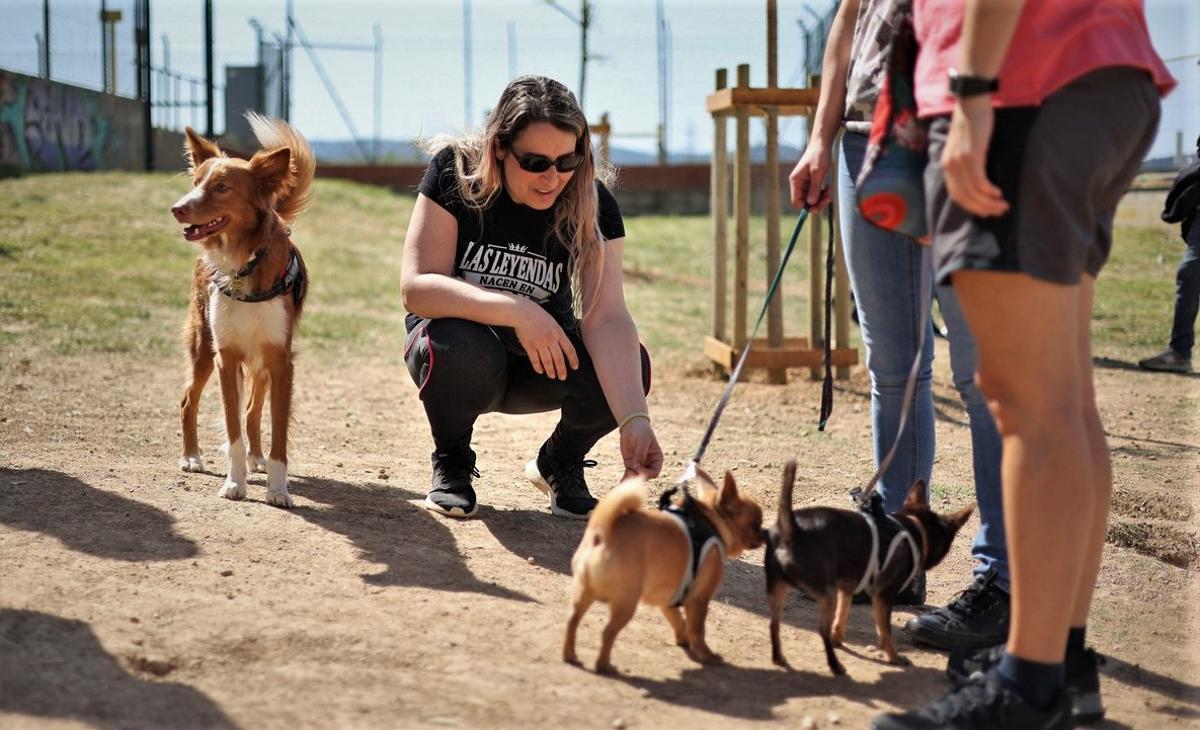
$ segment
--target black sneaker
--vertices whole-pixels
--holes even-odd
[[[468,448],[465,452],[435,451],[431,456],[433,470],[432,487],[423,504],[426,509],[445,516],[457,518],[470,518],[478,512],[476,497],[471,481],[472,477],[478,477],[479,473],[475,468],[475,453]]]
[[[1073,727],[1070,706],[1065,692],[1060,692],[1054,703],[1047,710],[1041,711],[1029,705],[1017,694],[992,673],[977,675],[940,698],[922,707],[904,714],[888,714],[875,717],[870,727],[875,730],[1068,730]]]
[[[1087,648],[1079,655],[1068,653],[1065,665],[1065,688],[1070,701],[1074,725],[1087,726],[1096,724],[1103,720],[1105,713],[1100,693],[1098,667],[1104,665],[1105,657],[1091,648]],[[947,674],[953,683],[960,684],[969,681],[971,677],[985,674],[999,663],[1004,656],[1005,646],[999,645],[991,648],[969,652],[957,652],[951,655],[947,667]]]
[[[1007,640],[1010,614],[1009,595],[995,583],[997,575],[993,569],[976,578],[973,584],[953,598],[947,605],[909,620],[904,628],[914,641],[950,651],[980,649],[1003,643]]]
[[[536,487],[549,496],[551,513],[557,516],[573,519],[587,520],[598,501],[589,494],[584,476],[583,469],[597,466],[597,462],[593,460],[582,460],[562,465],[547,455],[545,447],[543,447],[536,458],[527,463],[524,474]]]

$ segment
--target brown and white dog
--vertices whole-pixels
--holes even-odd
[[[247,117],[263,150],[246,160],[231,157],[190,128],[186,129],[185,154],[190,163],[193,188],[170,208],[176,220],[184,225],[183,238],[199,244],[184,335],[192,370],[181,401],[183,453],[179,464],[184,471],[204,471],[197,435],[197,411],[201,394],[215,363],[219,374],[228,447],[228,476],[218,496],[236,500],[246,497],[248,456],[252,470],[267,473],[267,503],[291,508],[287,476],[287,436],[293,384],[292,340],[305,298],[307,275],[304,263],[290,236],[292,223],[308,205],[316,159],[304,138],[289,124],[250,113]],[[271,447],[268,460],[263,457],[260,431],[262,406],[270,393]],[[245,414],[246,443],[242,440],[241,405],[243,376],[251,383]]]
[[[609,621],[602,634],[602,644],[595,666],[597,672],[612,673],[611,652],[617,634],[632,618],[640,601],[660,608],[673,630],[676,644],[686,649],[693,659],[709,665],[723,661],[705,642],[705,623],[709,603],[724,579],[724,562],[763,544],[761,507],[751,498],[741,494],[728,471],[719,491],[706,473],[697,472],[696,492],[687,515],[674,515],[665,510],[643,510],[644,492],[642,479],[627,480],[603,497],[592,513],[578,549],[572,559],[573,603],[564,641],[563,660],[578,665],[575,647],[578,624],[594,600],[609,604]],[[697,541],[696,530],[689,532],[686,522],[703,523],[699,529],[703,538]]]

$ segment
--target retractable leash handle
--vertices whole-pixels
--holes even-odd
[[[780,264],[771,283],[756,322],[732,372],[724,391],[711,416],[700,444],[677,481],[683,488],[686,494],[686,485],[695,479],[696,473],[734,388],[737,383],[752,346],[753,340],[766,314],[769,305],[777,290],[783,274],[810,211],[805,206],[800,212],[793,232]]]

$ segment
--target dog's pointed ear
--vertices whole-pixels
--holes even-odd
[[[283,147],[269,152],[258,152],[249,161],[251,172],[262,188],[270,194],[276,193],[293,181],[295,177],[290,148]]]
[[[962,527],[971,516],[977,504],[973,503],[963,509],[944,518],[955,533]]]
[[[719,492],[719,502],[722,504],[728,504],[738,498],[738,490],[736,482],[731,472],[727,470],[725,473],[724,480]]]
[[[910,488],[903,506],[904,510],[920,510],[929,508],[928,491],[924,480],[917,480]]]
[[[203,138],[190,127],[185,127],[184,154],[192,172],[208,159],[223,156],[223,154],[217,145]]]

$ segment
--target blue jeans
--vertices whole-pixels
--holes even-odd
[[[1170,342],[1170,348],[1182,356],[1190,358],[1195,340],[1195,324],[1200,306],[1200,220],[1196,220],[1188,231],[1187,248],[1177,270],[1174,319]]]
[[[846,131],[843,136],[838,176],[841,230],[849,276],[856,301],[871,383],[871,416],[876,465],[883,459],[897,436],[906,382],[919,342],[921,282],[932,277],[932,264],[921,270],[921,247],[911,238],[883,230],[866,221],[857,210],[854,181],[861,168],[867,142],[867,136]],[[952,287],[934,288],[949,335],[952,378],[968,413],[971,434],[974,476],[981,526],[972,547],[976,576],[994,568],[999,586],[1008,591],[1009,576],[1000,482],[1001,440],[987,404],[974,379],[977,362],[976,346]],[[932,325],[927,325],[913,407],[892,464],[880,480],[879,489],[888,512],[900,509],[910,486],[919,478],[930,484],[935,444],[935,419],[931,386],[934,351]]]

